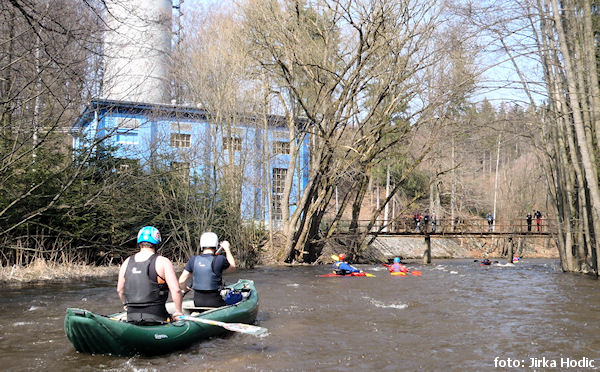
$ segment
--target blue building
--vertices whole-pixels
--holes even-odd
[[[240,208],[243,220],[268,221],[271,213],[276,228],[281,220],[281,197],[290,159],[290,147],[288,131],[284,118],[280,116],[269,116],[266,120],[248,116],[233,120],[226,124],[211,122],[209,113],[202,109],[178,105],[116,101],[116,100],[93,100],[85,109],[80,119],[75,125],[74,149],[84,147],[92,140],[101,140],[107,144],[116,146],[116,157],[135,161],[144,167],[153,161],[168,161],[172,167],[189,173],[189,177],[219,177],[217,170],[227,164],[236,166],[241,176],[241,203]],[[290,197],[290,213],[294,210],[296,201],[308,182],[309,156],[308,135],[298,146],[300,151],[295,167],[292,191]],[[234,154],[235,158],[230,163],[229,154]],[[273,207],[267,208],[269,199]]]

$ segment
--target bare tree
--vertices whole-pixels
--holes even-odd
[[[3,197],[0,206],[0,219],[4,220],[0,236],[7,234],[57,205],[60,199],[80,173],[81,168],[72,168],[68,158],[70,144],[69,129],[77,117],[84,101],[93,91],[95,81],[89,79],[93,64],[97,63],[100,35],[98,9],[91,3],[73,7],[62,1],[21,2],[16,0],[0,4],[1,29],[0,44],[0,69],[2,76],[0,83],[0,143],[0,183]]]
[[[595,10],[591,1],[577,1],[534,0],[521,2],[504,2],[491,12],[496,16],[484,26],[496,36],[508,59],[513,65],[531,108],[529,112],[542,135],[532,138],[536,140],[539,154],[546,164],[545,171],[553,200],[559,218],[557,241],[563,269],[567,271],[577,271],[598,273],[598,255],[599,243],[597,237],[600,226],[600,190],[598,186],[598,129],[598,90],[596,55],[597,47],[594,41],[593,19]],[[528,74],[519,62],[521,56],[529,56],[541,66],[543,75],[538,77]],[[535,95],[541,92],[535,87],[544,87],[547,104],[539,108]],[[525,36],[515,43],[511,36],[521,34]],[[508,13],[507,6],[512,10]]]
[[[428,97],[422,84],[425,70],[440,61],[431,38],[442,21],[443,4],[423,1],[323,1],[317,5],[303,1],[262,1],[249,3],[245,8],[245,21],[250,53],[259,67],[287,92],[288,105],[297,104],[300,108],[300,114],[308,119],[309,125],[303,129],[311,139],[311,157],[309,181],[290,218],[284,221],[284,229],[287,239],[284,256],[286,261],[303,260],[314,256],[323,217],[328,210],[337,183],[353,173],[351,186],[340,202],[333,223],[324,229],[329,237],[347,205],[353,205],[353,219],[351,230],[357,230],[358,209],[362,203],[369,180],[370,169],[384,159],[400,153],[411,132],[422,123],[435,118],[435,108],[445,102],[445,96]],[[366,229],[370,230],[400,187],[398,183],[375,212]],[[363,231],[354,241],[352,251],[357,253],[366,237]]]

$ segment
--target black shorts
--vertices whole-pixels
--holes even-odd
[[[219,290],[215,291],[206,291],[194,290],[194,305],[197,307],[216,307],[227,306],[221,295]]]
[[[166,322],[170,316],[166,309],[164,304],[156,304],[147,306],[139,307],[128,305],[127,312],[127,321],[132,322],[138,324],[154,324]]]

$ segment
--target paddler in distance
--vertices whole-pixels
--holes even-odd
[[[344,253],[337,255],[338,259],[333,265],[333,271],[335,274],[342,275],[347,275],[351,273],[356,273],[361,272],[360,270],[352,266],[346,262],[345,263],[346,256]]]
[[[408,272],[408,269],[402,264],[400,259],[399,257],[395,257],[393,261],[394,262],[393,264],[388,266],[389,273],[390,272]]]

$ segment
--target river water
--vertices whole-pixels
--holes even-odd
[[[351,369],[368,371],[478,371],[514,369],[523,371],[544,370],[596,370],[600,365],[600,282],[585,276],[561,273],[556,259],[529,259],[512,266],[481,266],[472,260],[435,260],[430,266],[414,262],[408,267],[422,271],[422,276],[392,277],[380,266],[358,265],[362,269],[377,276],[372,278],[364,277],[321,278],[316,275],[330,272],[327,266],[285,267],[265,267],[228,274],[225,281],[234,282],[240,277],[254,280],[261,299],[257,323],[269,329],[270,335],[262,338],[238,334],[207,340],[182,351],[157,357],[130,357],[96,356],[77,353],[64,334],[63,323],[66,307],[79,307],[103,314],[119,311],[120,303],[115,288],[116,278],[74,282],[64,282],[0,290],[0,366],[1,370],[96,371],[340,371]]]

